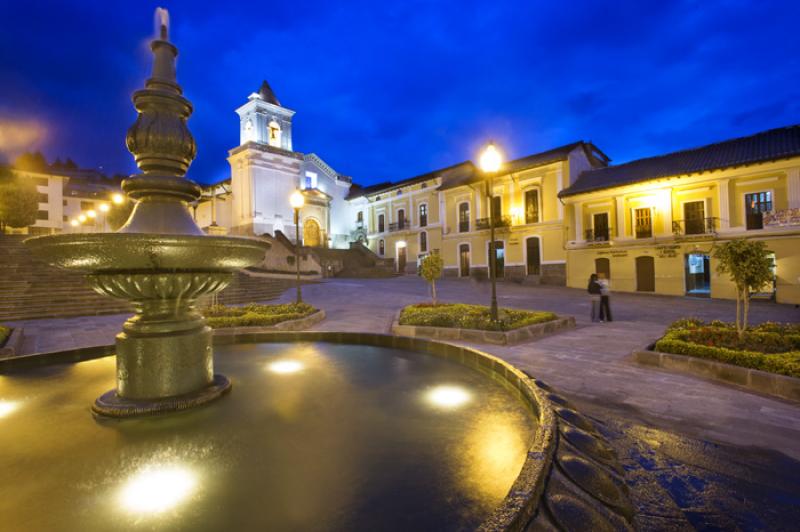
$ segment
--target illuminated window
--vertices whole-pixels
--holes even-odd
[[[638,208],[634,210],[635,238],[652,238],[652,214],[650,208]]]
[[[527,224],[539,222],[539,194],[537,189],[525,191],[525,223]]]
[[[274,120],[269,123],[268,129],[269,129],[268,143],[270,146],[279,147],[281,146],[281,129],[278,123]]]
[[[745,195],[746,221],[746,228],[750,230],[763,228],[763,215],[773,210],[772,193],[768,191],[748,194]]]
[[[427,226],[427,217],[428,213],[427,204],[424,203],[419,205],[419,224],[421,228]]]

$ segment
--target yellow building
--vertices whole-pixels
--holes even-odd
[[[584,289],[591,273],[603,273],[610,278],[612,290],[650,292],[673,295],[702,295],[724,298],[735,298],[734,288],[728,278],[716,274],[712,251],[715,244],[734,238],[747,237],[765,241],[775,257],[775,283],[765,293],[783,303],[800,303],[800,125],[767,131],[702,147],[584,172],[571,186],[560,192],[566,211],[567,285]]]
[[[402,181],[372,186],[354,193],[349,199],[355,207],[367,241],[371,249],[380,256],[394,259],[397,271],[414,272],[419,259],[429,252],[440,252],[444,258],[445,275],[488,277],[489,252],[488,179],[468,161]],[[508,162],[493,180],[492,189],[496,229],[498,277],[537,283],[566,284],[564,208],[558,197],[559,192],[574,182],[582,172],[607,165],[608,158],[590,143],[576,143]]]

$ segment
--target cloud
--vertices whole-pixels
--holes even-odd
[[[41,146],[47,136],[47,128],[41,123],[35,120],[24,120],[0,117],[0,154],[11,160],[22,152],[34,150]]]

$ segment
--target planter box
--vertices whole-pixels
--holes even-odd
[[[22,327],[15,327],[11,332],[4,345],[0,349],[0,358],[12,357],[18,355],[21,349],[24,338],[23,329]]]
[[[689,374],[716,381],[732,384],[767,395],[800,402],[800,379],[749,368],[742,367],[704,358],[646,350],[637,350],[632,353],[634,360],[640,364],[663,368]]]
[[[576,324],[573,316],[562,317],[546,322],[534,324],[508,331],[487,331],[472,329],[403,325],[399,325],[399,312],[392,323],[392,333],[399,336],[411,337],[430,338],[439,340],[460,341],[475,343],[482,343],[498,345],[511,345],[526,342],[564,329],[573,328]]]
[[[256,326],[236,327],[220,328],[214,330],[214,343],[233,343],[235,338],[242,335],[268,331],[303,331],[322,321],[326,316],[325,311],[321,309],[316,312],[308,316],[294,320],[290,320],[267,326]]]

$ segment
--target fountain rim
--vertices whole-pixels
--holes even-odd
[[[316,342],[339,344],[352,344],[401,349],[418,352],[453,361],[478,371],[498,382],[524,404],[536,419],[537,426],[530,442],[522,468],[505,497],[478,529],[487,532],[523,529],[543,503],[542,499],[556,451],[558,426],[553,406],[547,396],[547,386],[502,359],[480,350],[443,341],[375,333],[312,331],[260,331],[252,332],[214,334],[214,346],[257,343]],[[28,355],[0,360],[0,376],[34,368],[76,363],[115,355],[115,345],[107,345]]]
[[[66,233],[28,238],[23,242],[35,253],[47,253],[46,260],[57,267],[88,273],[140,271],[147,272],[169,273],[173,271],[236,271],[258,262],[272,245],[269,241],[255,237],[146,233]]]

